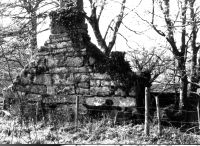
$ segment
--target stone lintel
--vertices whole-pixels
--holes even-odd
[[[135,98],[127,97],[126,98],[120,97],[103,97],[98,96],[94,97],[88,97],[84,100],[86,100],[86,104],[92,106],[100,106],[105,105],[106,100],[111,100],[113,102],[112,106],[128,107],[136,107],[136,100]]]

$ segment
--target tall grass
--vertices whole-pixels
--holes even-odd
[[[200,144],[200,136],[194,133],[186,133],[180,131],[180,129],[172,127],[164,127],[162,132],[162,136],[158,136],[156,130],[157,126],[150,125],[150,136],[146,137],[144,134],[144,124],[138,125],[130,125],[132,124],[124,125],[113,125],[111,119],[103,119],[99,121],[98,120],[91,122],[85,123],[84,125],[80,125],[78,131],[75,131],[75,128],[67,123],[60,125],[56,128],[52,125],[48,125],[43,122],[39,122],[36,124],[32,123],[28,126],[22,126],[18,123],[17,123],[16,119],[10,118],[11,119],[0,118],[0,143],[3,144]]]
[[[74,114],[73,107],[67,106],[60,107],[51,113],[51,117],[49,122],[41,119],[36,122],[33,120],[35,115],[35,107],[28,106],[31,107],[24,112],[26,118],[23,119],[29,124],[21,124],[19,121],[19,115],[16,109],[18,107],[14,107],[11,111],[12,115],[11,117],[0,117],[0,143],[3,144],[200,144],[200,136],[197,132],[188,132],[192,130],[189,130],[183,133],[179,128],[171,127],[163,127],[161,136],[158,136],[157,131],[157,125],[150,124],[150,136],[145,136],[144,131],[144,124],[136,125],[128,124],[118,125],[114,125],[113,120],[109,117],[104,116],[104,118],[100,120],[88,120],[87,117],[81,116],[82,117],[79,122],[79,126],[77,132],[74,123]]]

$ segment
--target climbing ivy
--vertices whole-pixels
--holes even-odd
[[[109,75],[110,75],[112,79],[118,81],[122,83],[122,89],[124,86],[124,91],[126,91],[128,93],[130,90],[132,86],[133,88],[134,80],[138,79],[137,78],[137,77],[133,71],[131,69],[129,62],[125,60],[125,54],[124,52],[120,52],[116,51],[117,52],[112,52],[110,56],[109,61],[107,63],[108,68],[107,71]]]
[[[121,88],[125,87],[124,88],[124,92],[125,91],[129,92],[130,88],[134,86],[134,80],[138,79],[139,78],[131,69],[129,62],[125,60],[125,53],[116,51],[111,53],[110,57],[108,57],[102,52],[97,48],[97,46],[92,43],[91,44],[90,37],[86,34],[82,34],[84,43],[85,43],[87,50],[87,54],[88,58],[91,57],[95,58],[95,63],[92,65],[91,66],[95,72],[102,73],[106,73],[110,75],[112,79],[113,80],[120,83]]]
[[[102,52],[93,44],[91,43],[90,38],[88,34],[77,32],[76,29],[73,30],[72,28],[78,28],[78,26],[84,22],[85,17],[85,13],[73,7],[69,7],[67,8],[63,8],[56,11],[54,11],[50,13],[50,17],[52,18],[52,23],[55,24],[64,26],[66,29],[71,30],[69,34],[73,44],[75,48],[79,48],[80,46],[78,45],[84,45],[78,43],[80,42],[79,38],[82,38],[85,45],[87,49],[87,54],[86,59],[87,61],[89,57],[93,57],[96,61],[95,64],[91,65],[91,66],[95,72],[104,73],[108,73],[114,81],[120,82],[127,92],[129,91],[131,87],[133,87],[134,80],[143,78],[145,77],[138,76],[132,71],[129,63],[125,59],[125,53],[121,52],[112,52],[110,56],[111,57],[108,57]]]
[[[83,22],[84,22],[85,16],[85,12],[81,11],[78,10],[78,9],[71,7],[67,7],[69,8],[65,8],[59,9],[55,11],[50,12],[50,14],[49,15],[52,20],[52,22],[66,27],[67,28],[71,28]]]

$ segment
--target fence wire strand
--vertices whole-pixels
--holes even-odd
[[[114,112],[114,113],[116,117],[116,114],[120,113],[123,115],[118,117],[120,121],[125,122],[127,122],[127,119],[126,114],[135,114],[136,116],[144,116],[146,115],[140,112],[135,111],[134,109],[142,110],[143,112],[144,108],[145,107],[122,107],[118,109],[115,109],[117,108],[111,106],[105,105],[104,108],[109,108],[107,109],[100,109],[103,107],[99,106],[94,107],[97,109],[93,109],[87,108],[85,107],[87,112],[105,112]],[[193,121],[183,121],[171,120],[162,117],[161,120],[161,122],[173,123],[190,124],[198,124],[198,122],[197,120]],[[157,116],[155,116],[156,108],[151,106],[149,109],[154,112],[153,113],[149,118],[152,120],[157,120]],[[167,109],[167,107],[163,107],[159,109],[161,110],[159,111],[166,110],[172,110],[174,112],[179,112],[179,110],[177,109]],[[184,112],[193,113],[197,113],[197,111],[195,110],[181,110]],[[133,120],[140,121],[144,121],[144,118],[139,118],[137,117],[137,119],[131,119]],[[79,118],[79,126],[83,126],[86,125],[80,122],[82,122]],[[86,113],[82,112],[84,113],[82,114],[79,113],[80,116],[85,116]],[[36,103],[32,103],[31,105],[36,105]],[[72,105],[70,102],[68,105]],[[131,111],[126,111],[126,110],[130,110]],[[50,107],[49,109],[51,109]],[[114,120],[113,118],[112,120]]]

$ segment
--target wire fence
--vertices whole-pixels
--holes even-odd
[[[122,112],[124,107],[124,109],[128,109],[126,108],[130,109],[128,108],[132,109],[130,108],[135,109],[133,108],[137,109],[135,108],[139,109],[143,109],[145,108],[144,106],[140,107],[130,106],[132,107],[125,107],[127,106],[122,107],[108,106],[110,105],[96,106],[94,105],[92,106],[97,108],[95,109],[86,109],[89,111],[95,110],[96,111],[103,111],[101,112],[106,111],[114,111],[118,109],[116,108],[121,109]],[[196,110],[182,110],[184,109],[180,110],[183,112],[188,112],[186,113],[192,112],[190,113],[195,113],[198,111]],[[71,102],[67,102],[64,104],[60,104],[63,105],[75,105],[75,103]],[[149,108],[149,109],[155,111],[156,109],[157,108],[152,106],[150,107]],[[29,105],[33,105],[33,106],[37,104],[36,102],[32,103],[29,103]],[[174,109],[173,107],[173,111],[176,112],[181,111],[178,109]],[[167,108],[168,107],[164,107],[160,108],[160,110],[163,110]],[[101,108],[110,108],[108,109],[100,109]],[[123,112],[126,113],[126,111]],[[49,109],[51,109],[50,107]],[[97,109],[98,107],[99,109]]]
[[[75,126],[76,128],[84,126],[87,122],[86,121],[92,122],[97,121],[98,117],[100,121],[101,118],[108,119],[114,124],[119,124],[119,123],[123,124],[132,123],[134,124],[138,122],[141,123],[145,123],[145,108],[144,106],[138,107],[120,107],[107,105],[99,106],[89,106],[92,108],[87,108],[78,103],[71,102],[67,102],[69,103],[66,103],[54,106],[46,106],[46,111],[52,111],[48,113],[49,115],[49,119],[51,120],[66,121],[67,118],[69,122],[70,120],[71,125]],[[191,114],[189,115],[194,115],[192,120],[190,119],[187,121],[183,121],[176,119],[172,120],[168,118],[168,116],[166,113],[167,109],[168,111],[173,110],[174,114],[180,111],[179,109],[174,109],[173,107],[167,106],[169,107],[163,107],[159,109],[161,114],[160,116],[161,116],[160,120],[161,124],[166,123],[164,124],[173,125],[174,123],[178,123],[180,125],[189,124],[197,126],[199,125],[197,113],[197,110],[182,110],[182,112],[185,112]],[[157,107],[155,106],[151,106],[150,105],[149,110],[150,113],[148,118],[150,123],[155,124],[157,124],[158,120],[159,120],[156,113],[157,113]],[[38,106],[38,102],[33,102],[29,103],[30,106],[24,108],[31,108],[31,106],[36,107],[32,109],[32,113],[28,111],[28,116],[32,115],[33,113],[32,118],[34,118],[38,116]],[[60,109],[60,112],[56,111],[56,107]]]
[[[144,110],[144,107],[124,107],[116,108],[111,106],[105,105],[104,106],[93,106],[93,108],[95,107],[95,109],[91,109],[85,107],[85,109],[87,112],[94,111],[98,112],[102,112],[102,115],[105,111],[106,113],[111,112],[117,112],[125,114],[133,113],[136,110],[134,109],[140,110]],[[182,112],[193,113],[197,113],[197,110],[182,110]],[[156,107],[151,107],[149,108],[151,112],[152,111],[153,111],[155,115],[156,109]],[[47,105],[46,110],[52,110],[55,108],[48,107]],[[34,106],[36,106],[37,103],[29,103],[29,105]],[[69,103],[64,105],[70,105],[68,106],[72,105],[73,108],[75,106],[73,106],[74,104],[73,103]],[[143,116],[146,114],[142,113],[134,113],[137,115],[143,115]],[[181,110],[175,109],[173,109],[173,112],[178,112]],[[166,110],[166,107],[164,107],[159,109],[161,110],[159,111]],[[81,110],[80,112],[82,112]],[[86,114],[85,112],[84,114]],[[130,111],[127,111],[128,110]]]

